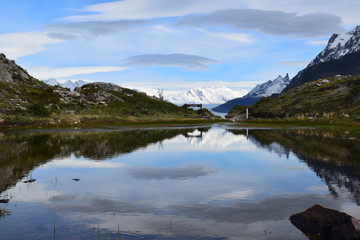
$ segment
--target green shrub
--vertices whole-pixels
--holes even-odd
[[[39,117],[46,117],[50,116],[50,114],[49,110],[44,107],[43,105],[38,104],[34,104],[32,105],[28,108],[28,112],[33,115]]]

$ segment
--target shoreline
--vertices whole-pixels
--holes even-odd
[[[190,118],[173,118],[169,117],[159,118],[131,118],[115,119],[105,118],[101,119],[81,117],[77,117],[77,121],[68,117],[67,121],[56,122],[53,118],[30,119],[21,121],[5,121],[0,124],[0,130],[29,129],[37,129],[41,128],[48,129],[55,128],[53,129],[62,128],[93,128],[109,126],[161,126],[184,125],[210,124],[217,123],[229,123],[238,124],[245,127],[279,127],[283,128],[298,127],[324,128],[329,129],[349,129],[360,130],[360,122],[348,121],[342,121],[338,119],[316,119],[312,120],[308,119],[284,119],[280,118],[276,119],[252,119],[236,121],[232,121],[228,119],[212,119]]]

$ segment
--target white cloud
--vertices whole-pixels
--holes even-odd
[[[245,4],[247,8],[259,9],[266,10],[277,10],[289,12],[295,12],[299,14],[319,13],[318,12],[333,14],[340,17],[343,23],[348,24],[360,24],[360,16],[359,12],[360,6],[360,1],[356,0],[345,0],[341,1],[337,0],[290,0],[274,0],[270,1],[258,0],[239,0],[239,2]],[[313,27],[310,24],[309,28]]]
[[[211,32],[203,30],[199,30],[202,32],[208,35],[224,39],[238,42],[250,44],[255,43],[255,40],[251,35],[242,33],[229,33],[215,32]]]
[[[159,0],[124,0],[122,1],[116,1],[107,3],[95,4],[84,7],[81,11],[86,12],[92,12],[95,14],[87,14],[67,17],[62,19],[72,21],[95,21],[99,20],[104,21],[109,21],[127,19],[146,19],[170,17],[187,15],[197,13],[208,13],[217,10],[244,6],[237,0],[224,0],[220,1],[216,0],[183,0],[179,1]]]
[[[311,45],[327,45],[328,41],[329,40],[320,40],[318,41],[309,41],[308,44]]]
[[[84,67],[80,67],[58,68],[52,68],[44,66],[40,67],[29,68],[29,73],[33,76],[39,79],[45,80],[51,78],[61,78],[73,76],[78,75],[108,72],[120,71],[124,71],[124,70],[130,69],[126,67],[114,66],[104,66]]]
[[[184,68],[187,70],[202,69],[207,69],[206,65],[211,64],[216,64],[221,63],[216,60],[206,58],[198,56],[193,55],[181,54],[147,54],[135,56],[125,59],[126,65],[136,66],[140,67],[159,66],[176,66]]]
[[[120,21],[111,21],[107,22],[95,21],[77,22],[65,23],[57,23],[44,26],[45,29],[49,32],[48,36],[52,38],[58,39],[73,40],[79,38],[87,38],[98,37],[115,33],[130,31],[143,25],[152,23],[152,21],[141,20],[133,21],[124,20]]]
[[[227,9],[213,12],[209,14],[187,16],[180,18],[176,25],[178,26],[199,27],[206,28],[210,26],[226,26],[237,29],[246,30],[259,30],[267,34],[278,35],[288,35],[298,37],[303,37],[326,36],[338,31],[342,32],[344,29],[341,25],[341,19],[336,15],[324,13],[314,13],[302,15],[280,11],[269,11],[254,9]]]
[[[45,45],[63,42],[63,40],[50,38],[46,32],[17,32],[19,33],[14,33],[0,34],[0,52],[6,54],[8,58],[12,59],[16,59],[25,56],[30,55],[46,50]]]

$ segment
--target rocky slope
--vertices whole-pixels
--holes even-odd
[[[20,82],[29,83],[35,83],[34,78],[31,77],[26,70],[25,70],[16,64],[15,61],[7,59],[5,55],[4,54],[0,54],[0,81],[7,83],[16,83]]]
[[[353,30],[343,34],[334,34],[330,39],[325,49],[316,56],[307,67],[298,73],[291,81],[284,91],[300,85],[304,83],[316,80],[320,78],[324,78],[339,75],[360,75],[360,26],[358,26]]]
[[[264,97],[268,97],[274,94],[278,94],[289,84],[290,80],[289,76],[287,73],[285,77],[283,77],[280,75],[276,78],[274,80],[270,80],[262,84],[257,85],[256,87],[252,89],[249,93],[244,96],[240,98],[236,98],[228,101],[227,102],[216,107],[212,109],[213,111],[223,113],[228,113],[234,106],[238,105],[242,106],[251,105],[255,103],[259,100]]]

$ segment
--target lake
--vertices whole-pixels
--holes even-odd
[[[0,133],[0,199],[10,201],[0,204],[0,208],[12,213],[0,219],[0,239],[201,239],[308,239],[305,235],[290,223],[289,218],[292,214],[303,211],[316,203],[360,217],[360,133],[353,131],[332,131],[306,128],[284,129],[248,128],[234,124],[218,124],[188,127],[159,127],[82,129],[28,130]]]

